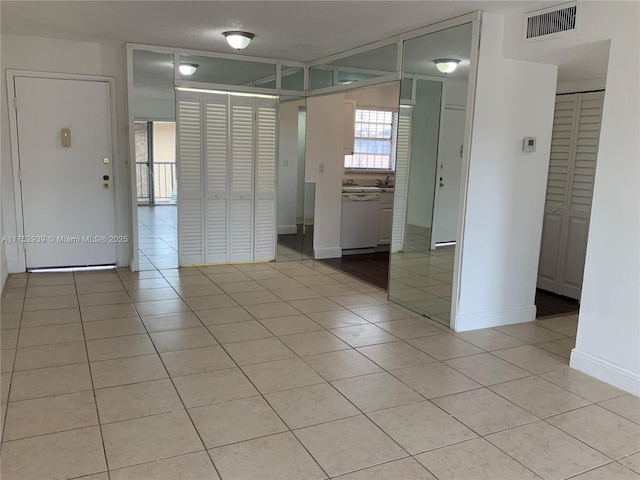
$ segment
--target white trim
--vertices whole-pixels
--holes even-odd
[[[637,396],[640,396],[640,374],[637,373],[612,363],[599,357],[575,348],[571,351],[570,366],[571,367],[584,373],[623,390]]]
[[[131,234],[130,270],[134,272],[139,270],[139,242],[138,219],[137,179],[135,151],[135,126],[134,97],[133,52],[134,48],[127,44],[127,94],[128,116],[129,164],[131,207],[131,226],[130,224]]]
[[[508,309],[486,312],[482,312],[466,314],[459,314],[456,320],[455,331],[460,332],[479,329],[529,322],[534,321],[536,316],[536,305],[524,308]]]
[[[465,225],[469,171],[470,167],[470,154],[473,131],[473,123],[475,104],[476,89],[482,21],[482,11],[472,13],[472,40],[467,95],[467,102],[463,153],[461,173],[460,194],[457,227],[456,246],[454,254],[454,263],[452,285],[452,300],[450,320],[450,328],[456,330],[458,326],[457,312],[460,300],[460,273],[464,252],[464,245]],[[535,319],[535,310],[532,318]]]
[[[339,247],[331,247],[329,248],[324,248],[320,249],[314,248],[314,259],[342,258],[342,249]]]
[[[24,223],[21,187],[19,176],[19,156],[17,122],[17,108],[11,108],[12,99],[16,97],[15,84],[15,77],[87,81],[107,83],[109,85],[112,147],[112,168],[114,191],[114,209],[116,234],[126,233],[118,230],[119,217],[118,206],[118,198],[121,193],[121,182],[119,177],[117,165],[120,160],[117,139],[117,122],[115,76],[107,76],[58,73],[13,69],[6,69],[7,96],[9,105],[9,121],[11,144],[11,153],[13,173],[16,227],[18,237],[24,235]],[[23,243],[21,251],[16,243],[18,261],[17,268],[10,271],[14,272],[26,272],[26,256]],[[129,262],[130,258],[124,259],[116,248],[116,265],[123,265]]]

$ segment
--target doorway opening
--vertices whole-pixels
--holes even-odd
[[[135,121],[136,180],[138,220],[139,258],[141,270],[156,268],[174,268],[178,267],[177,202],[177,183],[176,168],[175,121]]]

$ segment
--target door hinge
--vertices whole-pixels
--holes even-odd
[[[14,109],[17,109],[18,107],[18,102],[17,97],[13,97],[13,105]]]
[[[18,171],[18,178],[19,182],[22,182],[22,174],[20,168]]]

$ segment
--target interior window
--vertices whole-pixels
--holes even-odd
[[[352,169],[374,169],[395,170],[395,127],[397,123],[397,113],[390,110],[367,108],[369,109],[356,109],[355,116],[355,130],[354,155],[345,155],[344,167]]]

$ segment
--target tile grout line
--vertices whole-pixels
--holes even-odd
[[[76,295],[78,304],[78,308],[80,316],[80,322],[83,334],[85,351],[87,358],[87,365],[91,382],[94,405],[102,446],[102,451],[107,471],[107,476],[110,480],[109,467],[109,461],[106,450],[106,445],[104,439],[100,417],[100,413],[98,409],[98,404],[96,395],[92,369],[91,364],[85,332],[84,323],[82,320],[82,311],[80,307],[80,301],[78,291],[77,293],[76,276],[73,272],[74,283],[74,287],[76,290]]]

